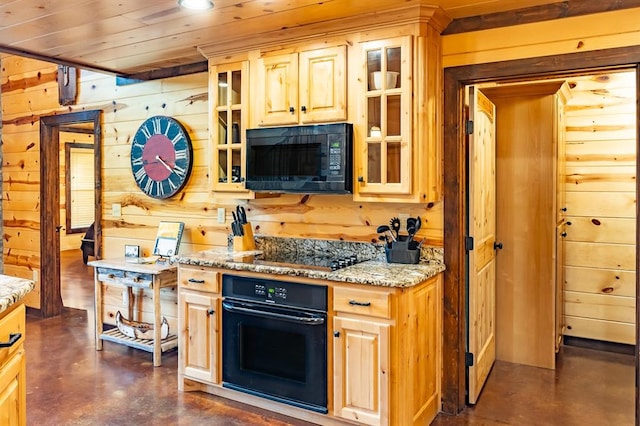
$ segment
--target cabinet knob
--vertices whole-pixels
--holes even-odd
[[[293,114],[294,114],[295,110],[294,107],[290,107],[289,110],[290,113]]]
[[[566,232],[562,232],[561,235],[562,237],[566,237],[567,235],[567,233]]]
[[[565,208],[564,206],[561,210],[561,211],[566,212],[567,210],[566,206]]]
[[[208,309],[207,311],[207,315],[209,316],[214,314],[215,312],[215,310],[213,309]]]
[[[305,113],[306,113],[306,106],[302,106],[301,109],[302,112]]]
[[[494,250],[499,250],[497,249],[502,250],[503,248],[503,243],[501,242],[495,242],[494,240]]]
[[[340,333],[339,331],[335,331],[333,334],[335,338],[336,336],[336,338],[340,337]]]
[[[358,176],[358,182],[364,182],[364,180],[363,176]]]

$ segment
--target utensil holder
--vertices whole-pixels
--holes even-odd
[[[420,257],[420,249],[409,249],[409,241],[395,241],[391,243],[391,248],[385,246],[385,250],[386,258],[388,263],[413,264],[419,263]]]
[[[255,250],[255,241],[252,229],[251,223],[246,223],[242,225],[243,229],[243,236],[233,236],[233,250],[236,252]]]

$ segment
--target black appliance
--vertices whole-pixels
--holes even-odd
[[[225,274],[222,281],[223,308],[222,317],[223,337],[222,342],[223,386],[229,388],[322,413],[327,413],[327,287],[238,276]]]
[[[352,146],[353,130],[350,122],[318,125],[247,129],[246,134],[246,188],[259,192],[326,193],[350,193],[352,189]]]

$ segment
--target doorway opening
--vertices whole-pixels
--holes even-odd
[[[465,358],[466,335],[465,250],[465,214],[466,206],[464,184],[466,179],[463,111],[465,87],[479,82],[504,80],[519,81],[536,78],[568,76],[585,73],[598,69],[636,69],[640,61],[640,46],[625,47],[524,59],[446,68],[444,72],[444,197],[447,201],[444,205],[444,260],[447,267],[444,276],[443,391],[443,412],[458,413],[466,407]],[[636,385],[636,420],[638,417],[638,389]],[[638,377],[638,356],[636,351],[636,377]],[[638,270],[638,257],[636,253],[635,270]],[[636,226],[636,242],[638,239],[638,230]],[[636,310],[636,325],[638,324],[638,315]],[[636,291],[638,282],[636,273]],[[638,330],[636,326],[636,343]]]
[[[94,222],[94,254],[100,258],[101,246],[101,220],[102,216],[101,181],[101,110],[94,110],[41,117],[40,122],[40,147],[41,176],[40,195],[41,207],[40,214],[41,278],[40,313],[44,318],[59,315],[63,307],[60,278],[61,240],[61,230],[67,227],[67,220],[61,221],[61,171],[60,162],[61,148],[65,144],[60,142],[65,133],[71,130],[77,133],[82,129],[93,138],[93,209],[92,213]],[[82,198],[87,194],[78,194]],[[81,225],[77,229],[84,229]]]
[[[611,370],[626,369],[626,373],[612,381],[613,371],[602,371],[602,378],[593,389],[609,385],[607,393],[583,402],[588,406],[607,404],[601,409],[628,424],[634,413],[632,400],[635,332],[635,248],[636,148],[636,72],[632,70],[601,71],[559,79],[530,80],[525,82],[483,83],[468,87],[468,109],[474,118],[468,146],[468,176],[469,234],[477,242],[468,254],[468,336],[472,361],[467,379],[469,403],[475,403],[494,360],[551,369],[558,367],[556,378],[561,386],[572,386],[567,374],[575,374],[566,365],[592,357]],[[606,364],[607,356],[588,351],[564,350],[562,336],[567,336],[566,344],[625,352],[628,356],[611,355],[613,366]],[[482,253],[486,234],[491,240],[492,256]],[[607,394],[616,396],[607,402]]]

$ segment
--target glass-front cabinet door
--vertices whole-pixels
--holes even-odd
[[[244,188],[245,166],[245,134],[247,117],[246,108],[248,98],[247,93],[248,61],[244,62],[214,66],[210,67],[210,109],[211,113],[210,130],[210,137],[212,149],[212,156],[210,176],[212,180],[212,191],[227,192],[249,192]]]
[[[385,40],[362,43],[364,66],[364,101],[360,135],[356,142],[356,191],[360,194],[407,194],[411,193],[412,159],[412,134],[411,130],[412,112],[412,82],[411,37],[403,37]]]

